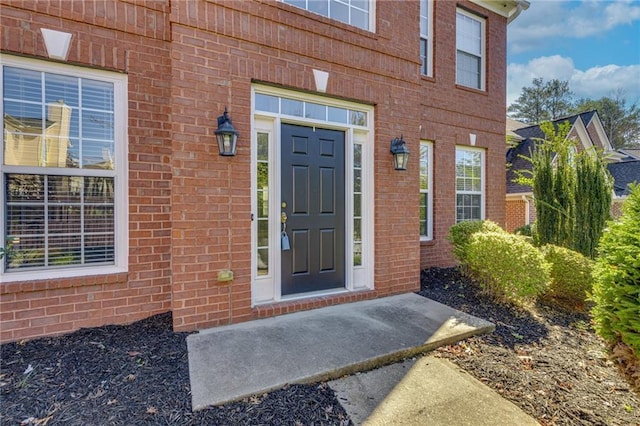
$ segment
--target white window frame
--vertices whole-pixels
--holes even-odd
[[[420,42],[421,72],[422,76],[433,77],[433,0],[420,0]],[[422,44],[426,43],[426,56],[422,56]]]
[[[456,84],[478,90],[485,91],[486,59],[486,19],[462,9],[458,8],[456,12]],[[461,81],[460,75],[458,56],[459,52],[479,58],[480,67],[479,72],[479,86],[467,84]],[[473,52],[464,46],[463,39],[464,34],[461,33],[462,29],[458,24],[459,18],[476,21],[480,26],[480,34],[470,34],[470,37],[479,37],[479,52]]]
[[[420,164],[420,194],[422,199],[422,194],[426,194],[426,210],[427,208],[426,220],[427,224],[425,233],[420,235],[421,241],[429,241],[433,239],[433,146],[434,146],[433,142],[422,140],[420,142],[420,156],[419,160]],[[426,174],[427,188],[426,190],[422,188],[423,171],[423,164],[426,164],[427,173]],[[426,155],[422,150],[423,146],[427,148]]]
[[[317,0],[297,0],[300,2],[304,2],[304,8],[298,4],[285,0],[278,0],[295,7],[298,7],[307,11],[347,24],[366,31],[375,32],[375,0],[367,0],[369,8],[368,13],[368,18],[367,29],[351,23],[351,10],[354,9],[363,10],[351,4],[351,0],[322,0],[327,2],[327,8],[328,10],[327,15],[314,11],[309,8],[309,1],[319,1]],[[334,1],[343,5],[349,9],[349,20],[345,21],[338,19],[331,15],[331,5]]]
[[[458,195],[478,195],[481,197],[480,208],[480,218],[464,219],[465,220],[485,220],[485,207],[486,203],[485,186],[486,162],[486,150],[482,148],[477,148],[465,146],[457,146],[456,151],[454,173],[455,173],[454,180],[454,184],[456,189],[455,196],[456,222],[463,221],[458,218],[458,202],[457,204]],[[481,172],[480,181],[480,191],[460,190],[457,189],[457,183],[458,179],[457,168],[458,160],[457,162],[458,153],[462,151],[469,152],[480,153],[481,156],[480,161]]]
[[[7,238],[5,226],[6,221],[5,174],[35,174],[42,175],[114,177],[114,263],[110,265],[86,265],[37,269],[24,271],[16,270],[6,271],[4,259],[0,260],[0,282],[14,282],[30,280],[65,278],[126,272],[128,268],[128,168],[127,156],[128,146],[128,103],[127,94],[128,80],[127,75],[108,71],[98,70],[28,58],[0,54],[0,90],[3,86],[4,65],[46,73],[52,73],[112,83],[114,88],[114,170],[20,166],[4,165],[4,136],[0,153],[0,211],[0,247],[4,247]],[[4,117],[4,97],[3,90],[0,93],[0,111]],[[1,122],[0,127],[4,135],[4,121]]]

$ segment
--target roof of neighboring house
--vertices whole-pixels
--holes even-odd
[[[631,161],[626,161],[611,163],[607,165],[609,171],[614,179],[614,187],[615,195],[619,197],[629,195],[629,189],[628,185],[633,182],[640,183],[640,160],[629,160]]]
[[[625,156],[625,160],[627,160],[640,159],[640,148],[623,148],[618,150],[618,152]]]
[[[38,132],[42,131],[43,122],[43,118],[21,117],[13,116],[8,114],[4,114],[5,123],[11,125],[17,129],[21,131],[37,130]],[[44,120],[44,124],[47,128],[56,123],[49,120]]]
[[[545,140],[545,134],[539,125],[528,125],[524,124],[525,127],[517,128],[514,121],[507,119],[507,135],[512,132],[519,137],[520,141],[514,146],[512,145],[507,147],[506,158],[507,165],[506,178],[506,194],[531,193],[531,186],[518,184],[513,180],[518,177],[516,171],[531,171],[532,167],[531,162],[525,157],[530,157],[536,141]],[[597,115],[597,111],[593,110],[558,119],[552,122],[556,127],[567,120],[573,128],[579,119],[586,128]],[[593,141],[588,139],[587,143],[593,146]]]

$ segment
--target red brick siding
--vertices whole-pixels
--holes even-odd
[[[505,221],[505,196],[506,192],[504,158],[506,103],[506,22],[504,18],[483,10],[470,2],[435,1],[434,14],[437,20],[434,26],[434,74],[432,78],[421,78],[421,138],[434,141],[433,241],[421,244],[421,268],[432,266],[451,266],[457,262],[451,255],[450,243],[446,239],[450,228],[455,222],[455,146],[469,146],[469,133],[476,134],[476,147],[486,149],[485,166],[485,217],[503,225]],[[455,30],[456,8],[458,4],[488,17],[486,21],[486,91],[479,91],[455,85],[456,65],[456,34]]]
[[[312,69],[329,71],[327,93],[376,105],[376,114],[385,117],[376,122],[376,187],[376,261],[375,280],[377,296],[416,290],[419,286],[418,215],[418,170],[414,167],[408,174],[392,171],[388,140],[403,133],[413,152],[418,152],[419,136],[417,119],[419,115],[417,45],[399,43],[416,35],[417,28],[387,25],[379,19],[377,35],[313,15],[282,3],[266,2],[248,7],[246,2],[176,2],[173,7],[173,77],[172,91],[174,120],[173,265],[173,303],[174,325],[177,330],[187,330],[246,320],[285,311],[305,309],[316,304],[331,304],[365,297],[359,294],[322,298],[322,302],[302,301],[251,309],[250,160],[250,91],[252,80],[305,90],[315,91]],[[236,158],[220,158],[213,142],[212,123],[228,104],[234,125],[242,135]],[[415,16],[418,4],[379,2],[377,15]],[[227,268],[234,270],[234,281],[223,285],[216,282],[217,271]]]
[[[42,58],[47,57],[39,30],[40,26],[73,33],[69,63],[127,72],[129,80],[129,273],[106,276],[3,284],[0,298],[2,317],[2,341],[61,333],[87,326],[127,322],[172,309],[175,330],[191,330],[276,314],[418,290],[420,267],[453,265],[446,236],[455,219],[455,146],[468,146],[469,133],[477,134],[477,147],[486,148],[486,217],[502,224],[505,220],[504,191],[504,153],[506,53],[506,20],[489,12],[487,22],[486,91],[476,91],[455,86],[455,2],[436,1],[434,78],[419,77],[418,2],[376,2],[376,33],[366,32],[276,1],[149,1],[73,2],[24,2],[4,0],[1,10],[2,51]],[[315,92],[312,69],[329,71],[327,94],[375,106],[375,290],[251,308],[250,156],[251,84],[255,81]],[[420,246],[418,225],[419,171],[415,153],[406,172],[392,170],[389,140],[402,134],[413,153],[419,152],[419,139],[434,140],[434,241]],[[227,105],[240,137],[237,157],[218,157],[214,139],[216,119]],[[217,282],[217,271],[233,269],[234,281],[222,285]],[[487,14],[472,2],[462,2],[465,7]]]
[[[129,164],[129,272],[124,274],[26,282],[4,283],[0,286],[0,342],[68,332],[79,328],[115,323],[127,323],[155,314],[171,310],[171,142],[169,91],[170,62],[169,58],[167,1],[115,2],[10,1],[0,5],[3,53],[14,53],[42,59],[48,58],[39,28],[53,29],[73,33],[68,63],[124,72],[128,74]]]
[[[525,225],[526,223],[526,213],[527,203],[522,200],[506,200],[506,222],[505,229],[510,232],[513,232],[515,229]]]

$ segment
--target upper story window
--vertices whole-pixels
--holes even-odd
[[[456,222],[471,220],[484,220],[484,150],[476,148],[456,147],[456,176],[455,180],[456,188]]]
[[[284,2],[321,15],[327,17],[352,25],[365,30],[372,30],[371,17],[371,6],[372,0],[281,0]]]
[[[432,21],[432,14],[433,0],[420,0],[420,47],[421,69],[421,74],[427,76],[432,76],[433,58]]]
[[[457,84],[480,90],[484,90],[485,58],[485,21],[484,19],[463,10],[458,9],[456,20],[456,44],[457,48],[456,63],[456,82]]]
[[[126,269],[127,250],[126,195],[126,79],[124,75],[7,56],[2,56],[1,78],[2,94],[2,123],[3,145],[0,164],[1,245],[6,251],[0,270],[5,279],[48,278],[120,271]]]

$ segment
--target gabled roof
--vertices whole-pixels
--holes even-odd
[[[632,160],[630,161],[626,161],[611,163],[607,165],[609,171],[614,179],[614,192],[617,197],[622,197],[629,194],[629,189],[628,185],[633,182],[640,183],[640,160]]]
[[[532,167],[530,161],[523,157],[530,157],[536,141],[545,140],[545,134],[539,125],[529,125],[525,127],[512,129],[513,123],[509,123],[507,128],[522,140],[515,146],[508,147],[506,154],[507,169],[506,176],[506,190],[507,194],[527,194],[532,192],[531,188],[527,185],[520,185],[513,181],[517,177],[516,170],[532,171]],[[611,152],[611,146],[604,132],[596,110],[593,110],[557,119],[552,122],[556,128],[562,123],[568,121],[571,127],[568,134],[577,136],[583,148],[588,149],[596,145],[589,134],[588,127],[594,126],[598,135],[604,142],[607,152]]]
[[[623,160],[628,160],[639,159],[640,161],[640,148],[622,148],[624,149],[619,149],[618,151],[621,155],[625,157]]]

